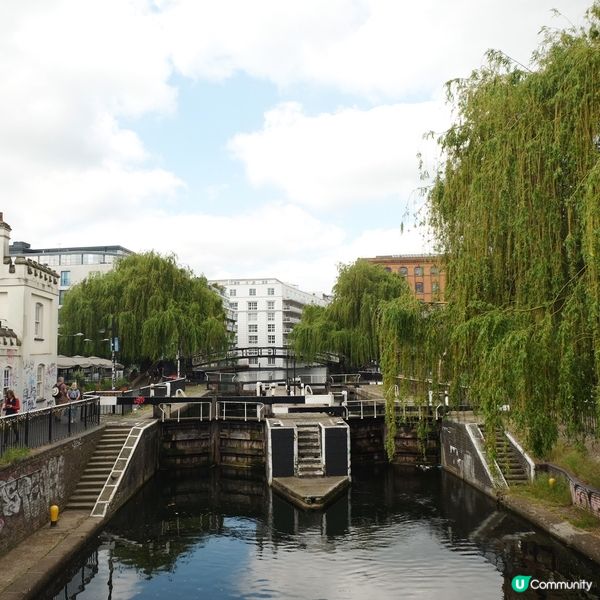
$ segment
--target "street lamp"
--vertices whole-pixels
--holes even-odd
[[[111,349],[111,376],[112,390],[114,391],[116,388],[116,352],[118,349],[118,338],[104,338],[96,341],[105,342],[109,342]],[[94,340],[85,337],[84,342],[93,342]],[[101,333],[105,333],[104,328],[98,332]]]

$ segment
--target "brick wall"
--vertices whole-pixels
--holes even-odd
[[[16,545],[40,527],[49,522],[49,507],[55,503],[62,510],[76,486],[82,471],[90,458],[102,433],[103,426],[92,431],[84,433],[49,447],[33,450],[31,456],[23,461],[0,469],[0,553]]]

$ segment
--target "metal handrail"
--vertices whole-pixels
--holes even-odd
[[[216,420],[224,420],[229,419],[246,421],[250,420],[263,421],[265,414],[265,405],[260,402],[219,401],[216,404]],[[241,406],[243,409],[243,415],[239,414]],[[229,415],[226,413],[229,405]],[[255,415],[252,414],[254,409],[256,411]]]
[[[161,421],[177,421],[178,423],[184,420],[189,420],[212,421],[212,402],[208,401],[203,402],[177,402],[161,403],[158,406],[161,411]],[[182,416],[182,412],[186,407],[190,409],[198,406],[200,407],[200,415],[195,414]],[[172,417],[172,405],[185,405],[180,408],[176,409],[177,417]],[[209,410],[204,410],[206,406]]]
[[[37,448],[78,434],[92,427],[99,425],[100,419],[99,398],[94,396],[71,402],[0,417],[0,455],[10,448]]]

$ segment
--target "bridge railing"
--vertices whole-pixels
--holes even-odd
[[[358,418],[362,419],[367,418],[385,418],[385,408],[386,404],[385,400],[377,399],[372,400],[354,400],[346,402],[347,418]]]
[[[100,421],[100,405],[98,397],[89,397],[82,400],[12,415],[0,417],[0,455],[4,455],[6,451],[15,448],[35,448],[56,442],[78,434],[99,425]]]
[[[343,374],[334,374],[329,376],[330,383],[333,385],[355,385],[359,384],[360,380],[360,374],[354,373],[347,373]]]
[[[159,404],[158,406],[161,413],[161,421],[174,421],[179,422],[183,420],[188,420],[211,421],[213,418],[212,401],[204,401],[206,402],[180,403],[172,403],[174,402]]]
[[[260,402],[219,401],[216,404],[216,420],[232,420],[255,421],[262,421],[265,417],[265,405]]]

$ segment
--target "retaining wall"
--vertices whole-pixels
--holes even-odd
[[[47,447],[33,450],[31,456],[15,464],[0,469],[0,553],[14,546],[45,524],[49,522],[49,507],[55,503],[62,510],[75,487],[102,434],[103,426]]]
[[[443,421],[440,434],[441,462],[443,468],[464,480],[489,495],[495,496],[494,483],[493,478],[485,461],[485,453],[483,449],[483,440],[479,431],[474,424],[462,423],[450,421]]]

